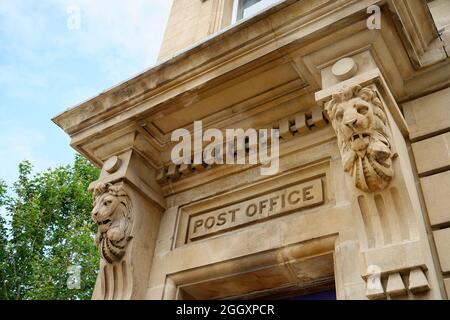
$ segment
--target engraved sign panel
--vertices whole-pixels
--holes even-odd
[[[322,179],[318,179],[283,189],[245,201],[216,210],[191,216],[189,220],[188,235],[188,241],[196,240],[219,232],[244,226],[260,220],[271,218],[291,211],[316,205],[322,204],[324,200],[322,184]]]

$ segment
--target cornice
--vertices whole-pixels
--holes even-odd
[[[183,51],[138,75],[55,117],[53,121],[72,137],[72,146],[96,163],[101,164],[104,158],[85,148],[92,141],[112,135],[127,128],[131,132],[137,132],[147,140],[152,140],[152,153],[163,152],[164,140],[154,135],[145,128],[146,120],[154,116],[163,117],[168,110],[186,107],[203,90],[220,86],[224,81],[250,72],[274,59],[284,59],[294,67],[305,82],[305,92],[312,92],[320,89],[320,68],[340,58],[326,53],[327,59],[313,57],[312,51],[326,51],[327,43],[330,48],[336,45],[329,36],[335,33],[343,40],[354,36],[349,33],[354,27],[353,34],[360,33],[359,42],[352,42],[353,50],[370,49],[375,57],[382,54],[377,61],[381,70],[386,72],[386,81],[400,88],[393,93],[401,100],[428,90],[430,86],[434,90],[445,83],[424,82],[419,79],[429,79],[434,67],[445,62],[446,56],[439,55],[439,46],[432,45],[435,30],[427,17],[424,21],[425,25],[408,25],[405,21],[416,21],[422,16],[429,17],[423,6],[411,7],[403,0],[378,1],[374,0],[349,0],[333,1],[329,0],[303,1],[287,0],[254,17],[234,25]],[[375,30],[364,40],[363,30],[368,16],[366,10],[370,5],[379,5],[390,10],[396,21],[397,33],[394,24],[388,23],[385,30]],[[403,42],[397,51],[406,52],[396,55],[388,45],[394,41]],[[430,61],[426,53],[431,49],[435,60]],[[160,159],[151,159],[157,168],[161,165]],[[214,120],[224,123],[231,117]],[[427,67],[419,57],[426,57]],[[385,15],[383,21],[391,21]]]
[[[340,10],[346,10],[345,16],[361,11],[371,4],[379,2],[375,0],[358,1],[354,0],[338,1],[322,0],[303,2],[288,0],[260,15],[232,26],[198,44],[179,53],[175,56],[112,88],[89,100],[78,105],[54,117],[53,121],[67,133],[73,135],[111,117],[133,109],[133,113],[147,112],[159,105],[166,103],[183,92],[204,84],[211,79],[236,69],[240,66],[290,43],[300,40],[299,36],[291,37],[294,31],[302,31],[300,36],[310,36],[326,27],[326,19],[331,26],[333,20],[328,18],[334,14],[341,14]],[[294,11],[290,6],[288,16],[282,9],[290,5],[296,7]],[[145,102],[152,101],[148,107]]]

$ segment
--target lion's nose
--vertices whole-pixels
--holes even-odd
[[[357,121],[357,119],[355,118],[351,118],[353,119],[349,119],[345,121],[344,120],[344,124],[350,128],[355,128]]]

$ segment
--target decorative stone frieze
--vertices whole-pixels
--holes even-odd
[[[280,130],[280,142],[288,140],[295,137],[308,135],[314,129],[319,129],[325,127],[329,124],[327,118],[324,113],[323,108],[319,106],[316,106],[308,110],[300,112],[282,119],[272,125],[271,128]],[[166,163],[158,172],[156,179],[159,184],[166,184],[169,180],[173,182],[187,177],[193,174],[200,173],[215,167],[214,165],[209,165],[205,163],[199,164],[188,164],[176,165],[172,163]],[[248,156],[251,148],[250,142],[246,142],[244,147],[246,156]],[[190,157],[194,160],[194,154]]]

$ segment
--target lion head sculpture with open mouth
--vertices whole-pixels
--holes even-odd
[[[92,218],[98,225],[98,229],[96,237],[96,243],[99,248],[102,258],[111,263],[116,261],[120,261],[125,254],[126,247],[131,238],[131,205],[129,197],[123,189],[122,185],[100,184],[94,190],[94,208],[92,211]]]
[[[336,133],[345,171],[350,173],[353,177],[355,185],[359,189],[367,192],[381,190],[389,184],[394,174],[392,165],[393,153],[386,114],[383,109],[382,104],[375,91],[369,88],[361,88],[361,85],[351,87],[345,87],[337,93],[333,94],[332,99],[325,105],[325,109],[328,114]]]

